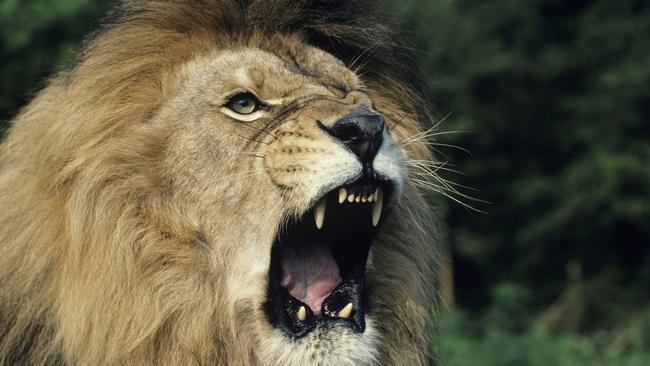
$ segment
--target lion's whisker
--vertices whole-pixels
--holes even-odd
[[[451,116],[452,112],[447,113],[441,120],[428,129],[413,135],[399,142],[401,144],[410,144],[416,142],[427,140],[434,136],[436,136],[438,127],[443,123]]]
[[[436,174],[438,170],[446,171],[466,176],[466,174],[457,170],[446,167],[447,162],[438,162],[422,160],[408,160],[404,163],[416,169],[411,171],[411,173],[417,175],[421,176],[425,178],[430,177],[436,179],[440,177]],[[476,191],[476,189],[462,184],[446,180],[445,181],[447,184],[467,189]]]
[[[478,191],[478,189],[455,182],[449,180],[445,180],[445,182],[449,185],[473,191]],[[428,179],[431,175],[430,173],[414,171],[410,172],[415,175],[424,179]],[[478,201],[486,202],[487,204],[487,201],[483,201],[479,199],[473,198],[473,200]]]
[[[270,145],[269,143],[259,140],[255,138],[251,138],[244,136],[241,135],[236,132],[232,132],[232,134],[241,138],[247,141],[249,142],[247,143],[256,142],[260,144],[269,145]]]
[[[473,191],[479,191],[476,188],[448,180],[445,180],[447,184],[464,189],[470,190]],[[411,171],[411,172],[411,173],[423,179],[428,179],[431,175],[432,174],[427,172]],[[475,200],[479,201],[481,200],[477,199]]]
[[[253,157],[258,158],[264,159],[266,157],[263,155],[259,155],[255,153],[251,152],[242,152],[242,154]]]
[[[349,63],[347,67],[351,70],[356,74],[357,73],[364,68],[365,68],[370,60],[369,59],[363,62],[362,64],[356,65],[356,63],[360,61],[362,57],[363,57],[373,49],[380,45],[380,40],[377,40],[369,46],[364,50]]]
[[[429,189],[436,192],[436,193],[440,194],[449,199],[473,211],[485,214],[487,213],[474,207],[464,202],[459,199],[454,197],[450,194],[440,188],[442,187],[425,185],[421,188]],[[416,184],[414,185],[421,186],[421,185],[417,183],[413,183]]]
[[[407,180],[413,183],[413,184],[422,188],[431,190],[443,195],[444,196],[465,207],[477,212],[487,213],[474,207],[467,203],[462,201],[461,198],[477,202],[484,203],[489,203],[489,202],[469,196],[459,192],[452,187],[447,187],[446,184],[441,186],[429,181],[421,179],[411,177],[407,177]]]
[[[435,172],[439,170],[445,171],[457,174],[464,176],[467,176],[467,174],[458,170],[446,167],[449,165],[448,162],[429,162],[432,164],[427,164],[427,161],[417,162],[408,159],[405,163],[410,166],[416,166],[421,167],[427,169],[431,169]]]
[[[245,127],[253,129],[261,133],[264,133],[270,136],[275,140],[277,140],[277,136],[272,133],[264,128],[258,128],[251,124],[248,124],[242,123],[241,126],[245,126]],[[258,135],[254,136],[257,137]]]
[[[456,145],[448,144],[434,142],[428,141],[430,142],[425,142],[426,145],[431,146],[436,146],[453,148],[454,149],[459,150],[466,153],[470,156],[473,157],[473,154],[468,150],[462,147]]]
[[[397,128],[408,115],[408,113],[403,113],[398,119],[391,127],[393,129]]]

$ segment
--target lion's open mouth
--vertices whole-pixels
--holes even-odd
[[[363,332],[365,328],[364,314],[368,311],[367,293],[364,288],[366,268],[369,252],[383,218],[384,211],[391,194],[391,185],[385,181],[360,181],[334,190],[325,195],[314,207],[301,217],[291,222],[278,235],[272,249],[269,279],[268,300],[265,306],[270,322],[285,331],[287,335],[293,338],[304,336],[319,326],[326,325],[336,322],[347,325],[356,332]]]

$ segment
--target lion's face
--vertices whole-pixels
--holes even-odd
[[[399,199],[404,177],[403,155],[393,138],[384,117],[376,108],[357,75],[335,57],[305,45],[297,56],[282,56],[256,48],[231,49],[196,58],[184,67],[176,95],[157,117],[158,123],[167,123],[172,132],[163,161],[175,200],[202,227],[209,250],[227,267],[226,286],[234,315],[244,324],[255,327],[258,337],[260,358],[276,360],[286,365],[317,361],[321,364],[369,363],[375,356],[373,344],[375,340],[371,305],[374,294],[365,285],[377,237],[392,206]]]

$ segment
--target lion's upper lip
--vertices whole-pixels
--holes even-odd
[[[315,206],[301,217],[295,219],[279,234],[273,247],[269,281],[269,290],[266,308],[271,323],[281,328],[291,337],[301,337],[325,322],[342,322],[358,332],[363,332],[365,325],[364,313],[368,310],[364,292],[366,264],[371,245],[376,236],[384,208],[383,197],[391,193],[391,184],[381,181],[360,181],[333,190],[321,198]]]

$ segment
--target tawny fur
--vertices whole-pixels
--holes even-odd
[[[15,119],[0,151],[0,365],[310,365],[424,365],[429,363],[438,254],[433,221],[423,193],[406,180],[403,191],[377,241],[367,279],[372,310],[367,316],[369,326],[363,338],[342,329],[316,340],[290,341],[269,325],[260,305],[265,301],[271,244],[287,217],[304,212],[310,204],[310,189],[328,167],[328,156],[347,154],[312,127],[314,117],[335,120],[350,110],[325,101],[304,102],[270,127],[233,122],[209,105],[209,92],[236,79],[272,94],[279,86],[343,99],[348,107],[366,101],[386,117],[391,137],[398,142],[420,133],[429,113],[420,79],[404,46],[375,5],[366,1],[308,1],[144,0],[126,2],[111,14],[105,26],[89,39],[73,68],[57,76]],[[429,159],[426,145],[413,142],[400,150],[409,159]],[[297,147],[301,157],[285,156],[288,147]],[[299,174],[315,167],[321,173]],[[233,76],[242,67],[249,72]]]

